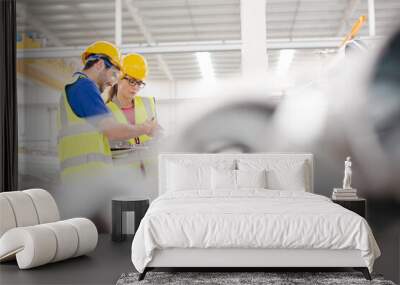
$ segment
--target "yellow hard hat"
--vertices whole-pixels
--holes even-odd
[[[87,60],[87,58],[91,55],[103,55],[107,57],[113,65],[120,69],[121,69],[120,58],[120,53],[117,47],[113,44],[109,42],[105,41],[97,41],[92,44],[86,48],[86,49],[82,54],[81,58],[84,65],[86,64]]]
[[[133,78],[138,80],[145,81],[147,77],[148,72],[148,68],[147,63],[145,58],[139,54],[134,54],[134,53],[125,56],[122,61],[122,67],[123,77],[127,75]]]

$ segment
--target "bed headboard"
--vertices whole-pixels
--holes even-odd
[[[313,166],[313,154],[309,153],[253,153],[249,154],[239,153],[229,153],[207,154],[181,153],[163,153],[159,155],[159,170],[158,191],[160,195],[166,192],[168,162],[183,163],[189,163],[193,165],[199,164],[200,165],[209,165],[211,166],[221,164],[231,164],[236,170],[238,161],[246,160],[247,161],[265,161],[272,164],[276,162],[290,164],[304,162],[305,170],[305,191],[313,193],[313,187],[314,181],[313,177],[314,173]]]

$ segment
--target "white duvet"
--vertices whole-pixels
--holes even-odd
[[[141,273],[151,260],[155,249],[176,248],[259,248],[344,249],[359,249],[367,266],[371,272],[374,261],[381,254],[368,223],[360,216],[334,203],[327,198],[319,195],[304,192],[250,189],[239,191],[212,193],[193,191],[183,191],[166,193],[154,201],[143,219],[134,238],[132,246],[132,261],[137,270]]]

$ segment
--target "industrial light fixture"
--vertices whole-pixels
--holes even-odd
[[[293,60],[295,52],[295,50],[291,49],[280,50],[280,55],[276,70],[276,74],[279,76],[282,76],[286,74]]]
[[[198,63],[200,67],[201,72],[204,79],[209,79],[213,80],[215,77],[214,70],[212,65],[210,53],[208,52],[197,52],[196,55]]]

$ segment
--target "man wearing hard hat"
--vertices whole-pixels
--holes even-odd
[[[124,124],[134,125],[141,124],[147,120],[155,119],[156,115],[155,104],[155,97],[144,97],[138,96],[138,92],[145,86],[145,80],[147,79],[148,69],[147,63],[144,57],[138,54],[129,54],[123,58],[122,65],[122,72],[117,84],[114,85],[110,90],[107,100],[107,106],[112,112],[117,121]],[[148,145],[152,138],[145,134],[128,140],[121,140],[112,142],[121,148],[139,145]],[[130,166],[136,169],[140,167],[142,174],[146,174],[146,168],[145,164],[150,164],[151,160],[140,157],[136,160],[131,158]],[[140,155],[140,150],[135,153]],[[147,151],[148,155],[151,152]]]
[[[144,135],[152,136],[158,127],[157,123],[152,120],[146,120],[134,125],[121,123],[116,120],[102,99],[101,93],[107,86],[111,86],[118,78],[120,73],[120,54],[118,50],[113,44],[103,41],[98,41],[89,46],[82,55],[82,59],[84,66],[82,71],[74,74],[71,82],[66,84],[60,100],[58,116],[59,133],[58,148],[61,170],[61,178],[64,179],[72,175],[102,170],[112,165],[110,145],[108,140],[126,140]]]

